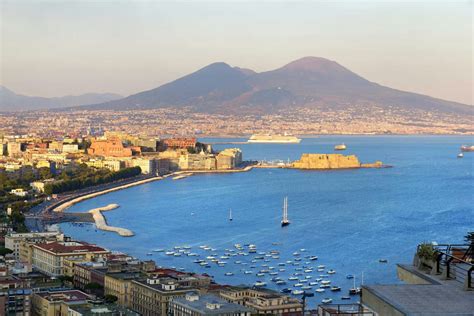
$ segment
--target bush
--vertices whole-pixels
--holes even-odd
[[[13,253],[13,250],[9,249],[10,248],[0,247],[0,256],[5,256],[5,255]]]
[[[113,295],[107,294],[104,298],[106,303],[115,303],[118,299],[118,297]]]
[[[432,244],[430,243],[426,243],[426,242],[419,245],[417,253],[418,257],[421,258],[428,260],[435,260],[436,258],[436,252]]]

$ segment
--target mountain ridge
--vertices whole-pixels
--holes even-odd
[[[58,97],[50,97],[52,98],[33,96],[29,96],[18,94],[4,86],[0,86],[0,112],[25,111],[29,110],[52,109],[57,109],[66,107],[86,105],[93,103],[106,102],[111,100],[123,98],[123,96],[112,93],[88,93],[77,95],[69,95]]]
[[[406,109],[417,109],[462,114],[472,114],[474,107],[456,102],[443,100],[416,93],[403,91],[383,86],[370,81],[351,71],[337,62],[320,57],[307,56],[288,63],[279,68],[259,73],[249,69],[233,67],[223,62],[213,63],[185,76],[153,89],[137,93],[120,100],[86,106],[91,109],[117,109],[176,107],[190,107],[200,112],[235,113],[272,113],[284,108],[303,107],[318,107],[343,109],[349,105],[356,104],[360,106],[377,104],[385,107],[394,106]]]

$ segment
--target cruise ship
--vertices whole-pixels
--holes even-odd
[[[285,134],[284,135],[278,134],[253,134],[248,140],[247,142],[250,143],[300,143],[301,139],[291,135]]]

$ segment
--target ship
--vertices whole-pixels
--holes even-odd
[[[336,145],[334,148],[334,150],[346,150],[347,146],[343,143],[343,144]]]
[[[474,146],[472,145],[470,146],[465,145],[461,146],[461,151],[466,152],[474,152]]]
[[[254,134],[246,141],[249,143],[300,143],[301,139],[291,135],[284,133],[286,134],[280,135],[282,134]]]
[[[289,225],[290,223],[290,221],[288,219],[288,198],[286,197],[284,198],[283,209],[283,216],[281,222],[281,226],[284,227]]]

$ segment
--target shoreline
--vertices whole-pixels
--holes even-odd
[[[139,185],[163,179],[163,178],[159,176],[154,177],[140,180],[115,187],[80,196],[77,197],[60,204],[52,209],[52,212],[55,213],[63,212],[70,207],[84,200],[90,199],[101,195],[120,190]]]
[[[118,234],[123,237],[131,237],[135,235],[134,232],[128,229],[119,227],[111,226],[108,225],[106,219],[102,213],[103,212],[112,210],[117,208],[120,206],[117,204],[108,204],[110,205],[89,210],[88,213],[92,214],[97,229],[105,231],[114,232]]]

